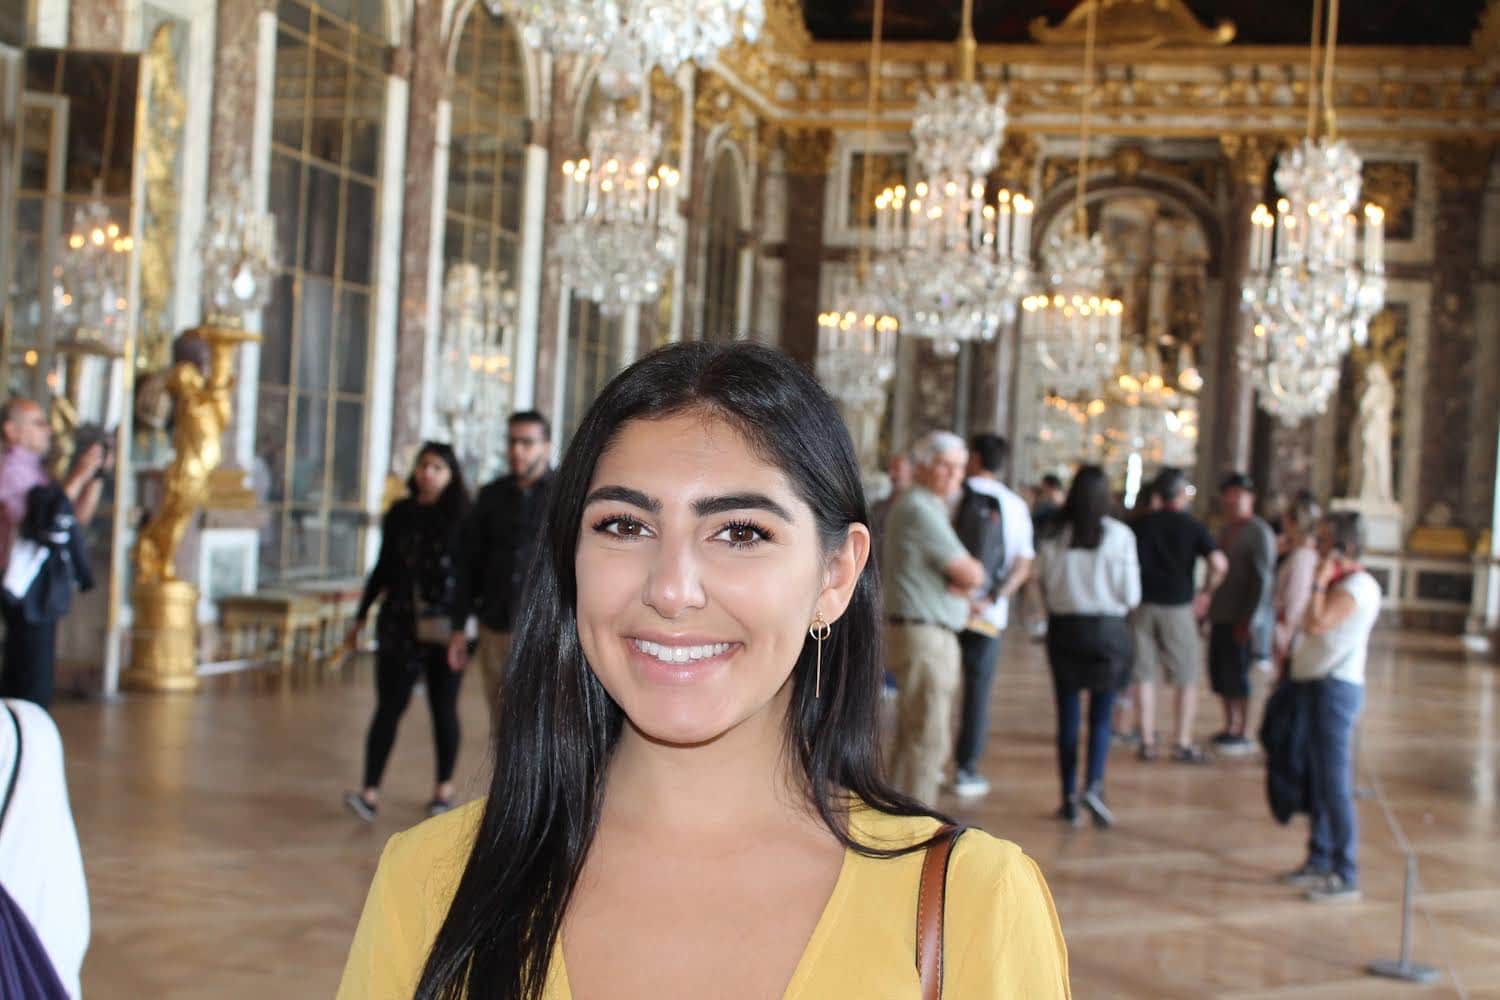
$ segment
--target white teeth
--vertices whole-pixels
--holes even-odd
[[[720,643],[708,645],[682,646],[668,646],[650,641],[637,639],[632,641],[633,645],[642,652],[664,663],[684,663],[706,659],[720,655],[730,650],[732,643]]]

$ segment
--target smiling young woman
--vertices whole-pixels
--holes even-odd
[[[917,896],[923,853],[944,819],[891,790],[878,771],[876,731],[880,686],[878,585],[869,555],[868,521],[851,443],[830,399],[805,371],[776,351],[751,345],[680,344],[653,353],[617,377],[593,403],[560,468],[509,672],[489,797],[392,839],[383,856],[349,958],[339,996],[547,1000],[685,997],[917,997]],[[975,831],[959,841],[951,856],[946,913],[945,983],[949,997],[1067,997],[1066,953],[1041,873],[1015,846]]]

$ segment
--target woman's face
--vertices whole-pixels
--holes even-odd
[[[419,501],[429,503],[435,501],[449,485],[452,477],[450,468],[442,458],[430,452],[424,452],[419,458],[413,473],[417,488]]]
[[[585,656],[603,685],[642,734],[660,742],[686,746],[710,741],[752,718],[784,708],[788,678],[817,613],[832,624],[845,610],[868,553],[868,530],[855,524],[841,547],[829,555],[820,546],[812,512],[780,470],[757,456],[732,426],[700,411],[625,424],[596,465],[584,511],[576,554],[578,628]]]

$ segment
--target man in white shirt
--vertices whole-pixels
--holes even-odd
[[[999,480],[1011,451],[1005,438],[984,432],[971,438],[967,476],[955,516],[955,527],[961,541],[984,568],[985,580],[971,595],[969,622],[959,637],[963,660],[963,699],[955,751],[954,793],[965,798],[985,795],[991,786],[977,770],[987,739],[989,699],[1000,650],[1000,635],[1008,623],[1010,598],[1027,582],[1035,555],[1031,513],[1024,500]]]

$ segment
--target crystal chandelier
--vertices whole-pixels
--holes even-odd
[[[721,50],[742,39],[754,43],[765,21],[764,0],[485,0],[491,11],[515,21],[528,45],[535,48],[592,56],[602,54],[622,42],[638,50],[646,70],[659,65],[670,75],[685,61],[707,67]]]
[[[816,369],[819,379],[832,396],[848,407],[884,405],[888,385],[895,372],[895,355],[898,320],[883,310],[882,297],[870,290],[868,284],[846,275],[845,280],[836,283],[834,300],[842,305],[820,313]]]
[[[509,407],[510,360],[505,351],[505,332],[513,326],[516,297],[504,274],[492,270],[482,271],[471,262],[451,265],[444,283],[437,384],[443,387],[436,407],[449,436],[465,465],[478,473],[482,482],[494,473],[501,454],[493,445]]]
[[[1074,223],[1048,238],[1041,254],[1051,292],[1029,296],[1023,300],[1023,328],[1044,370],[1044,386],[1063,397],[1090,396],[1112,376],[1119,355],[1123,302],[1099,292],[1104,287],[1106,250],[1100,233],[1086,237]]]
[[[952,357],[964,342],[992,339],[1001,325],[1015,317],[1015,301],[1030,284],[1029,241],[1034,204],[1023,195],[1001,190],[990,204],[986,198],[986,177],[996,164],[1007,118],[1003,98],[990,102],[974,76],[974,40],[972,32],[972,0],[965,0],[959,42],[958,83],[939,86],[919,97],[912,128],[915,158],[924,177],[909,192],[903,184],[886,190],[876,199],[878,256],[873,271],[905,333],[932,339],[937,354]]]
[[[206,301],[204,312],[208,326],[240,327],[245,317],[263,308],[270,299],[273,279],[278,267],[275,220],[269,213],[256,212],[250,186],[243,171],[236,171],[230,186],[231,196],[210,204],[201,248],[203,268],[202,278]]]
[[[1120,352],[1120,332],[1123,303],[1104,292],[1106,251],[1101,233],[1089,235],[1086,206],[1089,130],[1097,4],[1089,4],[1086,23],[1078,177],[1072,222],[1050,236],[1041,252],[1050,291],[1030,296],[1023,300],[1023,333],[1034,345],[1044,370],[1044,386],[1063,396],[1090,396],[1112,377]]]
[[[1356,212],[1361,190],[1361,158],[1338,136],[1331,95],[1339,0],[1331,0],[1322,84],[1325,137],[1313,138],[1315,115],[1312,81],[1320,31],[1322,2],[1315,4],[1309,76],[1308,134],[1300,145],[1281,157],[1273,179],[1280,196],[1273,212],[1262,203],[1251,216],[1250,274],[1243,290],[1243,306],[1253,319],[1253,336],[1242,349],[1263,409],[1289,426],[1324,411],[1339,382],[1343,358],[1352,346],[1367,343],[1369,322],[1385,305],[1383,210],[1373,204],[1364,205],[1362,232]]]
[[[100,186],[96,184],[95,197],[78,208],[53,272],[53,320],[70,341],[116,354],[123,352],[129,316],[128,279],[133,240],[112,217],[108,206],[99,194]]]
[[[662,145],[660,130],[640,111],[621,113],[613,104],[605,109],[602,120],[590,130],[587,158],[564,163],[563,222],[559,228],[554,255],[562,267],[563,279],[578,295],[597,302],[605,315],[617,315],[628,305],[655,300],[676,258],[681,231],[676,189],[681,176],[675,168],[656,162]]]

